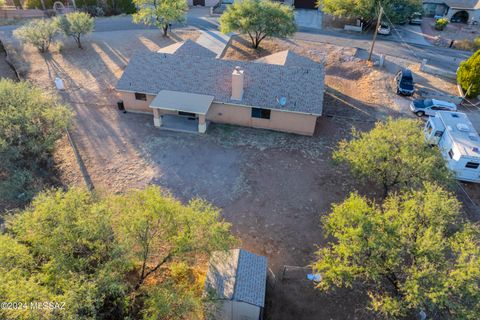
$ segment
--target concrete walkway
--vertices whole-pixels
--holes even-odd
[[[202,35],[197,39],[197,43],[209,49],[217,54],[217,58],[219,58],[223,52],[231,37],[233,33],[226,35],[219,31],[211,30],[201,30]]]

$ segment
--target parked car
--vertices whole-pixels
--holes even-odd
[[[416,13],[413,13],[409,20],[409,24],[421,25],[422,21],[422,14],[418,12],[414,12]]]
[[[395,77],[397,92],[397,94],[409,95],[413,95],[414,91],[414,86],[413,75],[410,69],[403,69],[399,71]]]
[[[420,117],[426,115],[431,116],[435,116],[436,111],[449,111],[453,112],[457,111],[457,106],[453,103],[440,100],[432,99],[415,99],[410,104],[410,110]]]
[[[391,33],[391,29],[389,25],[385,23],[381,23],[378,28],[378,34],[385,35],[390,35]]]

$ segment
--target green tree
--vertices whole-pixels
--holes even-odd
[[[14,36],[21,40],[22,42],[30,44],[36,47],[39,51],[43,53],[48,51],[50,45],[54,37],[58,31],[56,24],[53,19],[38,19],[31,21],[25,25],[19,28],[14,31]]]
[[[155,315],[163,319],[186,319],[189,315],[202,312],[202,288],[199,277],[195,277],[192,270],[198,260],[207,258],[211,250],[226,249],[234,242],[229,224],[221,220],[219,211],[203,201],[195,200],[185,206],[173,198],[163,195],[158,187],[150,187],[142,191],[133,191],[123,195],[94,194],[81,189],[72,189],[68,191],[51,191],[40,194],[25,211],[8,219],[6,234],[0,236],[0,301],[56,301],[65,302],[66,310],[37,310],[29,313],[22,310],[0,310],[0,318],[17,319],[155,319]]]
[[[324,12],[336,16],[343,17],[360,18],[367,21],[377,18],[379,11],[379,4],[383,7],[385,16],[394,23],[397,23],[405,21],[411,16],[413,12],[421,11],[422,2],[419,0],[317,0],[317,6]]]
[[[402,119],[397,120],[389,119],[385,122],[377,122],[372,130],[368,132],[359,132],[353,129],[353,139],[349,141],[344,140],[339,143],[339,147],[333,154],[333,159],[338,162],[347,163],[355,177],[380,185],[383,189],[385,197],[395,186],[399,188],[420,186],[425,181],[435,181],[447,185],[452,183],[452,175],[446,167],[442,158],[437,148],[433,148],[427,145],[420,127],[420,122],[416,120]]]
[[[176,22],[181,22],[185,21],[185,17],[188,7],[186,0],[133,0],[133,3],[139,8],[137,12],[132,15],[133,23],[142,23],[146,25],[151,25],[163,29],[163,35],[167,36],[168,29],[170,24]]]
[[[52,164],[51,156],[56,141],[63,136],[71,118],[72,114],[67,106],[63,105],[56,97],[47,94],[42,90],[26,82],[14,82],[3,78],[0,82],[0,192],[2,200],[29,200],[35,192],[42,188],[45,181],[41,176],[45,176]]]
[[[480,95],[480,50],[477,50],[468,60],[461,62],[460,66],[457,72],[457,81],[461,86],[464,91],[468,93],[467,96],[470,97],[475,97]]]
[[[239,32],[243,34],[248,34],[251,40],[253,48],[257,48],[263,39],[267,37],[286,37],[294,34],[296,30],[296,26],[294,20],[294,16],[292,7],[284,5],[280,3],[267,0],[246,0],[244,1],[235,1],[233,5],[229,6],[225,12],[220,18],[220,28],[223,33],[235,32]]]
[[[55,19],[57,26],[62,33],[66,36],[73,37],[79,48],[82,48],[81,37],[92,32],[94,30],[95,22],[94,18],[87,13],[83,12],[72,12],[65,15],[58,17]]]
[[[331,236],[334,240],[317,252],[317,259],[312,268],[323,276],[317,288],[327,291],[335,287],[351,287],[356,284],[363,283],[367,289],[373,310],[389,319],[401,318],[423,309],[433,319],[476,319],[480,312],[480,229],[476,226],[462,221],[460,214],[460,204],[454,195],[437,186],[426,184],[423,190],[405,192],[399,195],[389,196],[381,207],[354,193],[341,204],[334,205],[331,213],[323,219],[323,225],[327,236]]]

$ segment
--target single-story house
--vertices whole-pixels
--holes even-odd
[[[447,17],[450,21],[466,23],[471,24],[476,24],[480,23],[480,0],[423,0],[423,10],[426,16],[443,16]]]
[[[313,135],[318,117],[322,115],[324,90],[324,70],[323,65],[289,51],[284,51],[253,61],[240,61],[217,59],[215,53],[192,41],[188,41],[174,44],[157,52],[139,52],[133,56],[117,84],[116,88],[124,104],[126,110],[135,112],[152,113],[155,127],[180,131],[205,133],[210,122],[222,123],[274,130],[305,135]]]
[[[235,249],[230,251],[214,252],[210,260],[209,267],[206,278],[205,287],[205,292],[220,303],[215,303],[214,319],[223,320],[258,320],[263,318],[263,310],[265,303],[265,299],[267,275],[267,257],[257,255],[241,249]]]

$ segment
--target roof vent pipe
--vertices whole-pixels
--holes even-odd
[[[236,66],[232,73],[232,90],[231,99],[234,100],[242,100],[244,88],[244,70],[243,70],[238,66]]]

